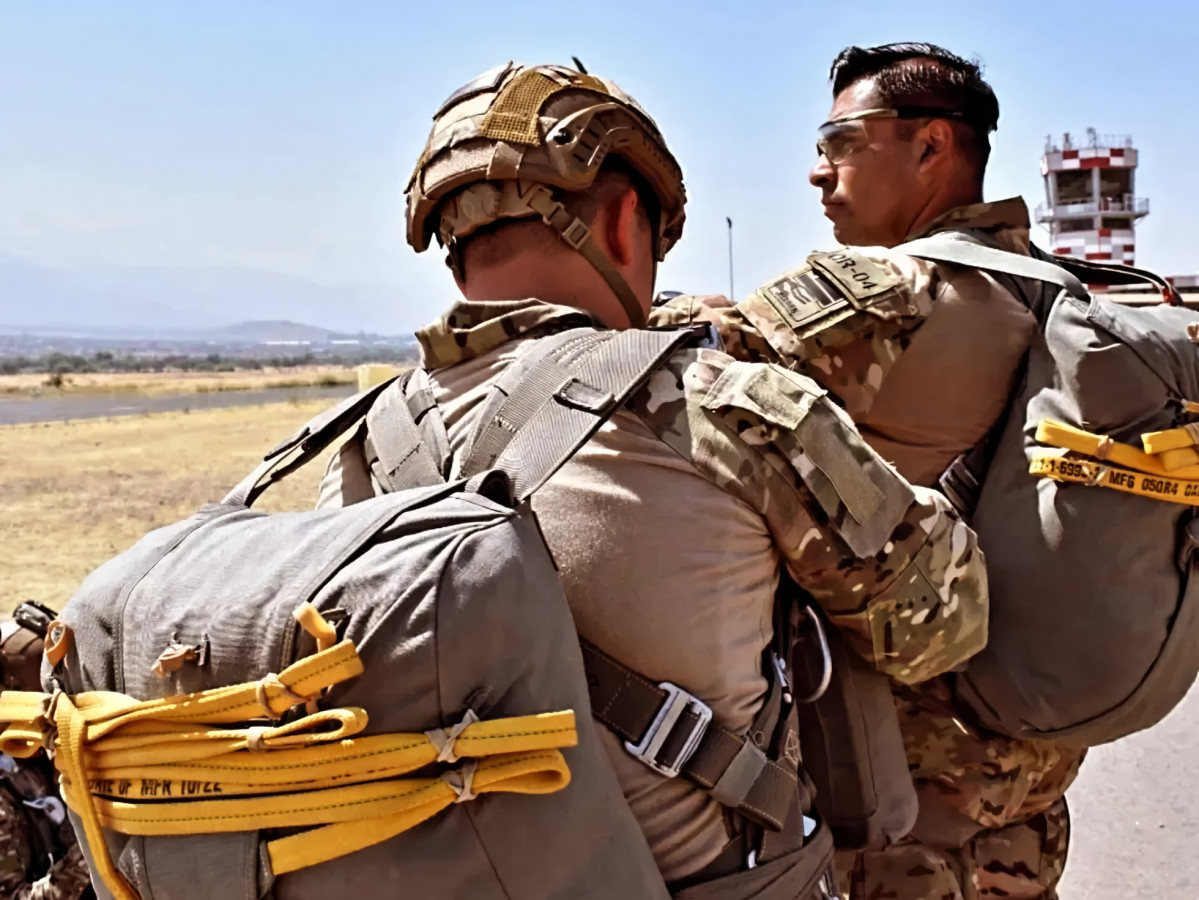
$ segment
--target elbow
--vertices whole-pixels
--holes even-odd
[[[989,606],[985,560],[972,530],[955,515],[943,509],[939,510],[925,543],[896,578],[885,598],[872,608],[870,617],[876,667],[882,672],[902,684],[916,684],[958,668],[986,646]]]

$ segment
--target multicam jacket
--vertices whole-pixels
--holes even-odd
[[[34,826],[32,816],[50,816],[46,810],[31,807],[26,798],[34,794],[33,803],[56,802],[52,787],[39,771],[0,753],[0,898],[7,900],[77,900],[88,892],[91,884],[89,872],[79,845],[72,840],[64,854],[47,865],[34,856],[44,851],[36,835],[31,833]],[[59,833],[70,828],[62,822],[51,823]],[[58,813],[66,813],[59,804]]]
[[[760,288],[734,307],[721,297],[678,297],[653,312],[651,326],[706,320],[717,324],[729,353],[740,360],[778,364],[816,380],[851,415],[867,442],[915,484],[932,485],[955,458],[979,444],[1005,409],[1037,324],[1019,299],[992,275],[960,266],[933,263],[906,255],[902,245],[895,248],[849,248],[811,255],[804,266]],[[910,765],[922,798],[921,827],[933,827],[938,846],[960,846],[972,830],[1001,827],[1043,812],[1058,801],[1077,773],[1082,753],[1045,741],[1019,741],[973,730],[956,712],[947,680],[940,679],[896,691]],[[1016,198],[952,209],[907,240],[947,230],[963,230],[1001,249],[1027,254],[1030,248],[1028,211],[1022,199]]]
[[[574,458],[533,497],[532,503],[559,568],[580,635],[652,680],[672,680],[704,699],[724,726],[743,733],[760,706],[766,685],[760,670],[761,653],[770,641],[773,598],[780,562],[820,603],[863,656],[899,682],[918,682],[955,667],[985,643],[986,597],[984,567],[973,535],[938,494],[908,485],[863,442],[848,418],[812,380],[778,366],[737,362],[718,350],[695,347],[678,352]],[[532,301],[461,303],[418,335],[453,449],[460,451],[488,391],[525,341],[560,329],[596,324],[577,310]],[[728,841],[719,805],[694,785],[663,779],[629,756],[615,739],[605,744],[629,802],[668,881],[698,872]],[[322,506],[355,502],[381,492],[369,471],[369,440],[351,441],[334,461],[322,489]]]
[[[778,363],[813,378],[837,398],[869,443],[914,484],[932,484],[958,455],[977,446],[1005,408],[1037,323],[1022,302],[990,274],[958,266],[936,264],[907,255],[899,248],[848,248],[810,255],[805,265],[761,287],[722,316],[727,350],[735,358]],[[967,230],[1000,249],[1028,254],[1028,212],[1019,198],[952,209],[910,239],[946,230]],[[672,305],[680,317],[688,301],[680,297]],[[670,317],[669,310],[659,310],[658,317]]]

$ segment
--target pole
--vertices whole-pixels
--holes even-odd
[[[736,296],[734,290],[733,248],[733,224],[730,217],[726,217],[728,232],[729,286],[729,302],[736,302]]]

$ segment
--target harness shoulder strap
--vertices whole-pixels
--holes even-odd
[[[630,330],[617,332],[576,329],[534,341],[511,378],[497,383],[458,474],[463,477],[474,477],[496,467],[509,475],[517,501],[526,499],[562,466],[649,378],[679,348],[697,339],[698,329],[662,331]]]
[[[706,704],[675,684],[652,682],[586,641],[581,639],[593,716],[624,740],[627,752],[667,778],[682,775],[707,790],[716,801],[774,833],[800,825],[796,811],[808,812],[812,795],[806,779],[800,781],[798,737],[774,747],[777,727],[792,717],[791,698],[782,696],[788,689],[772,666],[766,673],[772,688],[763,706],[763,713],[746,736],[737,735],[712,720],[712,711]]]
[[[443,483],[447,480],[450,451],[448,438],[441,412],[435,401],[427,372],[423,369],[414,369],[404,374],[381,393],[366,415],[366,439],[379,463],[373,467],[375,478],[391,492]]]
[[[927,260],[953,263],[1034,280],[1058,286],[1080,301],[1087,302],[1091,298],[1082,282],[1073,274],[1061,266],[1048,261],[1003,250],[985,245],[960,232],[946,232],[904,243],[901,248],[904,253]]]
[[[1149,284],[1156,287],[1166,305],[1178,305],[1182,302],[1175,288],[1164,278],[1150,271],[1134,267],[1111,262],[1080,259],[1075,257],[1057,256],[1051,257],[1039,248],[1033,247],[1033,255],[1040,259],[1044,259],[1072,273],[1086,284],[1116,286],[1124,286]]]

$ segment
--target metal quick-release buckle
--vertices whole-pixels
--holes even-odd
[[[676,777],[697,749],[712,719],[712,709],[693,695],[670,682],[661,682],[657,686],[668,694],[639,742],[626,741],[624,746],[628,752],[651,769],[668,778]],[[659,761],[658,755],[665,743],[671,736],[681,716],[689,710],[696,714],[697,718],[676,758],[670,761]]]

